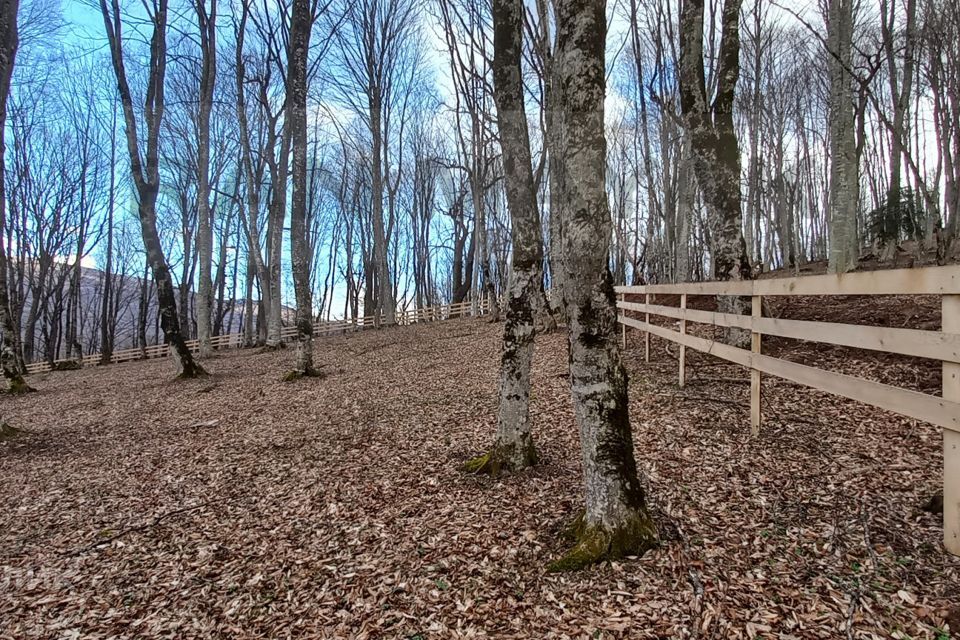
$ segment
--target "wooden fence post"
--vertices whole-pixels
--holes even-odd
[[[944,446],[943,453],[944,474],[943,479],[943,509],[944,545],[947,551],[955,555],[960,555],[960,433],[949,429],[943,429]],[[960,294],[942,296],[942,332],[947,333],[960,334]],[[942,399],[960,402],[960,364],[944,361],[942,365]]]
[[[621,346],[622,350],[626,351],[626,324],[621,322]],[[627,314],[625,309],[618,309],[617,313],[618,316]],[[625,303],[626,299],[626,294],[621,292],[620,297],[620,301]]]
[[[750,403],[751,431],[751,435],[755,436],[759,435],[761,419],[761,372],[755,368],[751,368],[751,398]],[[755,295],[751,298],[752,314],[753,321],[760,319],[762,315],[762,303],[761,296]],[[761,354],[761,334],[755,330],[751,334],[751,349],[752,353]]]
[[[682,389],[685,385],[685,345],[681,344],[679,347],[679,379],[678,386]],[[680,308],[685,310],[687,307],[687,294],[681,294]],[[680,335],[686,335],[686,319],[680,319]]]
[[[645,362],[648,363],[650,362],[650,335],[649,331],[644,331],[644,338]],[[645,296],[645,304],[649,306],[650,302],[650,295],[648,292]],[[645,323],[649,324],[650,320],[650,316],[649,312],[645,312]]]

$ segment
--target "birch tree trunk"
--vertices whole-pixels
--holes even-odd
[[[292,165],[291,228],[290,233],[292,266],[296,303],[297,350],[295,368],[286,378],[292,379],[315,374],[313,363],[313,351],[312,294],[310,280],[310,270],[312,259],[306,221],[308,188],[306,99],[307,95],[307,61],[312,24],[310,0],[293,0],[288,51],[287,104],[287,125],[290,129],[293,159]]]
[[[571,530],[577,542],[573,549],[549,567],[551,571],[577,569],[600,560],[642,554],[657,543],[657,530],[646,508],[645,495],[638,478],[629,419],[626,374],[619,350],[615,298],[609,264],[612,225],[606,191],[606,144],[604,124],[606,20],[603,0],[556,0],[557,46],[554,60],[557,97],[563,123],[559,148],[565,176],[560,202],[563,228],[564,303],[569,335],[571,389],[580,436],[586,508]]]
[[[469,472],[497,475],[504,471],[521,469],[535,464],[537,459],[529,424],[530,372],[535,339],[534,306],[537,289],[542,287],[542,271],[543,249],[531,161],[531,155],[525,108],[521,64],[523,48],[523,0],[493,0],[494,59],[493,64],[494,92],[503,159],[506,194],[511,217],[513,246],[512,267],[508,286],[500,378],[500,399],[497,431],[493,446],[489,452],[466,463],[465,468]]]
[[[197,189],[198,209],[197,248],[199,263],[199,279],[197,305],[197,332],[200,358],[210,356],[212,290],[212,252],[213,236],[210,203],[210,123],[214,89],[216,82],[216,30],[217,0],[210,0],[209,13],[205,6],[205,0],[196,0],[196,8],[202,53],[197,134],[197,161],[198,183]]]
[[[6,238],[5,141],[7,101],[19,41],[18,36],[17,14],[19,6],[19,0],[0,0],[0,238]],[[0,324],[3,332],[2,345],[0,345],[0,363],[10,393],[20,393],[32,390],[23,379],[17,358],[16,339],[18,329],[11,312],[8,293],[7,272],[7,247],[0,248]]]
[[[830,79],[829,126],[830,152],[829,223],[830,233],[828,271],[832,273],[844,273],[856,267],[858,258],[859,246],[857,235],[857,209],[859,198],[859,165],[856,142],[855,116],[853,106],[851,66],[852,62],[853,0],[830,0],[827,21],[828,64]]]

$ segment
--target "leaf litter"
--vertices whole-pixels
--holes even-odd
[[[330,376],[282,383],[290,353],[223,352],[211,361],[213,381],[173,381],[170,362],[149,361],[36,376],[32,382],[42,393],[0,399],[4,419],[24,432],[0,445],[0,638],[224,637],[270,638],[946,638],[960,598],[960,560],[943,552],[940,516],[919,508],[942,482],[941,434],[937,428],[771,378],[764,380],[764,427],[759,439],[749,437],[746,371],[688,351],[688,387],[676,389],[676,364],[660,341],[653,340],[654,362],[643,363],[642,343],[632,331],[625,359],[631,374],[631,410],[637,459],[665,541],[645,556],[569,574],[547,574],[543,567],[564,550],[559,533],[581,506],[579,448],[565,372],[566,344],[562,333],[538,337],[531,396],[534,433],[543,464],[532,470],[496,480],[463,475],[458,465],[487,446],[495,429],[500,327],[477,320],[362,333],[316,341],[316,358]],[[900,365],[893,371],[867,359],[831,358],[837,370],[902,379],[905,387],[927,379],[917,364]]]

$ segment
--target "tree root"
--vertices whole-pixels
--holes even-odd
[[[7,392],[12,395],[17,395],[36,392],[36,389],[28,385],[23,378],[15,378],[9,380],[9,384]]]
[[[635,515],[627,522],[612,530],[599,525],[587,525],[585,514],[581,514],[563,533],[563,537],[574,543],[574,547],[562,557],[548,565],[547,571],[552,572],[576,571],[600,562],[619,559],[628,556],[641,556],[647,551],[658,546],[659,540],[655,524],[644,510]]]
[[[69,361],[58,362],[54,363],[51,368],[55,371],[70,371],[81,370],[83,367],[81,362],[77,360],[67,360]]]
[[[536,465],[538,457],[535,449],[531,442],[521,454],[519,463],[514,455],[514,445],[495,445],[493,449],[482,455],[469,460],[462,465],[462,470],[467,473],[497,477],[505,473]]]
[[[192,367],[184,369],[176,378],[178,380],[188,380],[206,377],[210,374],[198,363],[194,362]]]
[[[1,422],[0,425],[0,442],[2,442],[15,438],[20,434],[20,430],[12,426],[5,422]]]
[[[282,382],[291,382],[305,378],[315,378],[322,379],[327,377],[327,373],[315,368],[311,368],[304,371],[294,369],[286,374],[281,379]]]

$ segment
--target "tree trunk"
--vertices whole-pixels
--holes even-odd
[[[110,313],[112,307],[113,293],[114,213],[116,194],[116,105],[112,101],[111,106],[111,130],[110,171],[107,213],[107,240],[105,264],[103,278],[102,304],[100,312],[101,324],[100,330],[101,336],[101,347],[100,364],[105,365],[110,363],[112,356],[115,337],[115,325],[113,321],[114,315]]]
[[[859,197],[859,161],[856,146],[855,116],[852,103],[852,80],[851,73],[852,55],[853,9],[854,0],[830,0],[827,19],[828,63],[830,78],[829,126],[830,154],[829,218],[830,224],[829,255],[828,272],[833,273],[843,273],[854,269],[857,264],[859,249],[856,220]]]
[[[523,46],[523,0],[493,0],[492,11],[494,38],[493,76],[507,197],[511,217],[513,246],[512,267],[508,289],[500,378],[498,427],[493,446],[489,452],[466,463],[467,471],[497,475],[503,471],[520,469],[535,464],[537,458],[530,430],[529,415],[530,371],[534,348],[534,302],[537,289],[542,287],[542,240],[531,163],[531,156],[525,109],[521,65]]]
[[[637,475],[628,409],[627,376],[619,350],[615,300],[609,264],[612,225],[606,191],[606,145],[604,123],[606,18],[604,2],[593,0],[558,0],[556,65],[563,123],[560,150],[566,178],[561,198],[565,276],[564,303],[569,334],[571,388],[580,436],[586,508],[572,529],[577,545],[549,568],[553,570],[576,569],[600,560],[642,554],[657,543],[657,530],[646,508],[645,496]]]
[[[276,168],[271,171],[273,190],[270,206],[268,230],[268,266],[269,288],[269,307],[267,333],[267,345],[273,347],[282,346],[282,267],[282,246],[284,221],[286,214],[286,186],[289,151],[289,123],[284,122],[281,136],[280,155]]]
[[[389,240],[386,236],[383,218],[383,195],[385,190],[383,171],[383,138],[381,118],[382,114],[379,96],[373,95],[370,100],[370,125],[372,137],[372,184],[373,269],[372,275],[376,283],[373,313],[377,327],[381,323],[388,325],[395,324],[395,309],[393,304],[388,259],[388,246]]]
[[[713,278],[721,281],[751,279],[752,273],[743,235],[740,186],[740,151],[733,116],[735,90],[739,74],[739,17],[741,0],[726,0],[723,6],[717,93],[712,105],[708,105],[704,71],[703,44],[704,0],[686,0],[681,13],[680,46],[680,80],[681,106],[692,149],[694,171],[706,205],[712,242]],[[742,307],[738,297],[719,296],[718,305],[722,312],[741,313]],[[727,329],[726,335],[729,342],[740,346],[749,340],[749,333],[739,329]]]
[[[212,289],[212,248],[213,240],[210,201],[210,122],[216,74],[216,30],[217,0],[210,0],[210,11],[205,10],[205,0],[196,0],[196,7],[202,55],[199,94],[197,157],[198,185],[197,189],[198,207],[197,248],[199,263],[199,279],[197,303],[197,334],[199,345],[199,355],[202,359],[210,356]]]
[[[100,7],[109,44],[125,120],[127,144],[132,176],[139,195],[138,212],[141,224],[141,232],[149,266],[157,286],[158,311],[166,342],[172,346],[179,358],[182,378],[194,378],[207,373],[195,361],[183,337],[178,319],[175,292],[157,230],[155,205],[160,186],[158,160],[159,134],[164,106],[164,83],[166,59],[166,40],[167,0],[156,0],[151,17],[153,28],[150,44],[150,59],[147,91],[145,95],[146,153],[142,158],[137,132],[137,121],[131,93],[128,85],[123,57],[119,0],[112,0],[112,11],[107,5],[107,0],[100,0]]]
[[[297,378],[315,374],[313,363],[313,353],[312,294],[310,282],[310,270],[312,259],[306,221],[307,209],[307,116],[306,109],[307,87],[307,61],[312,24],[310,0],[293,0],[288,51],[287,104],[287,121],[290,128],[293,158],[292,169],[291,227],[290,231],[292,266],[296,303],[297,352],[295,368],[288,378]]]
[[[264,317],[264,312],[270,303],[271,278],[260,247],[260,227],[259,223],[261,171],[262,163],[254,168],[247,113],[245,84],[246,82],[244,48],[246,23],[249,16],[249,3],[245,1],[240,3],[240,19],[235,31],[235,81],[236,108],[240,142],[241,159],[246,195],[246,214],[242,203],[238,210],[247,237],[248,253],[260,286],[260,300],[256,311],[259,320]],[[262,344],[266,340],[265,325],[258,321],[257,332],[258,340]],[[252,332],[252,321],[246,324]],[[251,284],[248,280],[248,291],[252,291]],[[248,294],[247,299],[251,300],[252,296]]]
[[[6,238],[5,147],[6,115],[7,100],[19,41],[18,36],[17,16],[19,0],[0,0],[0,238]],[[30,390],[21,373],[16,354],[16,337],[19,324],[14,322],[9,302],[7,278],[7,246],[0,247],[0,324],[3,332],[2,343],[0,347],[0,364],[10,392],[19,393]]]

